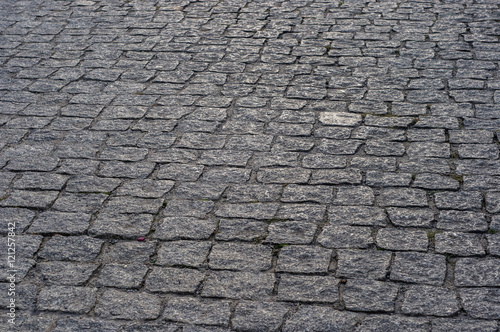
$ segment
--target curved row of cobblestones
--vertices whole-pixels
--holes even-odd
[[[493,0],[289,0],[32,0],[18,1],[0,0],[0,202],[2,331],[190,331],[406,331],[500,331],[500,42],[500,2]],[[8,243],[16,240],[15,277],[9,272]],[[15,323],[9,306],[9,290],[15,289]]]

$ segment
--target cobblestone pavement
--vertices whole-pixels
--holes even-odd
[[[102,0],[0,0],[0,202],[2,331],[184,331],[388,331],[499,331],[500,313],[500,81],[499,0],[408,1],[332,0]],[[8,243],[16,243],[14,273],[9,272]],[[10,297],[15,300],[15,326],[8,322]]]

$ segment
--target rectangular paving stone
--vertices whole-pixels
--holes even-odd
[[[446,272],[446,261],[445,256],[423,253],[399,252],[395,255],[391,270],[390,278],[391,280],[439,286],[443,284]]]
[[[188,268],[181,269],[165,267],[154,267],[152,272],[148,276],[145,283],[145,288],[149,291],[153,292],[194,293],[206,276],[203,272],[193,269],[186,269]]]
[[[324,273],[328,272],[332,251],[321,247],[311,247],[305,246],[293,245],[284,247],[280,250],[276,268],[276,272],[307,273]]]
[[[346,331],[353,330],[359,323],[362,318],[353,312],[333,310],[330,306],[306,305],[301,305],[297,311],[288,317],[287,317],[283,326],[283,332],[308,331],[315,331],[322,332],[339,330],[337,331]]]
[[[192,324],[199,324],[221,326],[228,327],[231,313],[230,310],[230,302],[228,301],[207,299],[202,299],[186,297],[171,298],[167,303],[163,315],[164,319],[177,322]]]
[[[341,249],[337,251],[337,265],[336,276],[340,278],[372,279],[383,280],[385,279],[388,272],[391,261],[392,255],[390,252],[379,251],[359,250]]]
[[[455,255],[462,256],[466,256],[481,255],[485,253],[482,243],[480,234],[469,233],[455,232],[443,232],[435,234],[435,248],[436,252]]]
[[[459,306],[457,301],[455,292],[446,288],[421,285],[410,286],[410,287],[406,292],[402,307],[402,312],[406,314],[414,314],[440,316],[451,316],[459,311]]]
[[[264,271],[271,268],[272,251],[271,247],[259,244],[241,243],[227,243],[219,242],[214,244],[208,257],[208,265],[211,269],[216,270],[222,269],[244,271]]]
[[[112,235],[128,238],[134,238],[141,236],[147,235],[151,227],[153,220],[152,216],[148,214],[137,214],[131,215],[127,214],[107,213],[104,211],[97,216],[89,230],[90,234],[101,236],[114,236]]]
[[[218,207],[215,211],[215,215],[219,217],[234,218],[241,218],[264,219],[269,219],[273,218],[277,211],[280,204],[274,203],[249,203],[245,204],[241,204],[223,204]]]
[[[460,286],[469,286],[474,287],[487,286],[494,287],[500,285],[500,260],[495,258],[486,259],[484,258],[462,258],[457,261],[455,268],[455,285]]]
[[[399,288],[397,285],[391,283],[371,280],[359,279],[352,279],[347,281],[343,295],[343,299],[347,309],[355,311],[374,311],[393,312],[395,307],[395,299],[398,294]]]
[[[428,243],[428,234],[423,230],[411,230],[396,228],[388,228],[384,229],[380,229],[376,236],[376,242],[378,246],[384,249],[392,250],[413,251],[427,251]]]
[[[318,302],[333,303],[339,301],[338,285],[339,281],[333,277],[327,276],[304,276],[283,274],[281,276],[278,288],[278,301]]]
[[[84,262],[93,261],[100,252],[104,241],[99,239],[95,239],[88,236],[53,236],[46,243],[38,255],[38,257],[48,260],[75,261]]]
[[[55,233],[73,235],[81,234],[86,231],[90,224],[91,215],[83,213],[72,213],[51,211],[47,211],[40,214],[31,225],[29,229],[29,233],[36,233],[40,234],[49,233]]]
[[[199,267],[203,265],[209,253],[212,243],[207,241],[173,241],[169,242],[163,242],[158,250],[156,264],[160,265],[177,266],[182,266]]]
[[[463,288],[458,291],[463,302],[464,309],[469,316],[473,318],[492,319],[500,319],[500,304],[499,306],[500,290],[497,288],[491,288],[484,287],[480,288]]]
[[[126,320],[151,319],[156,319],[160,314],[162,307],[162,305],[159,297],[151,294],[138,292],[130,292],[120,291],[112,289],[108,289],[100,296],[95,311],[96,315],[105,319],[122,319]]]
[[[371,230],[369,227],[338,225],[333,225],[329,224],[324,227],[317,240],[322,246],[329,248],[341,249],[346,248],[367,248],[374,243]]]
[[[270,297],[274,287],[275,279],[273,274],[265,272],[243,272],[221,271],[214,271],[209,273],[204,285],[201,293],[202,297],[213,297],[234,299],[261,300]]]
[[[84,314],[89,312],[95,304],[97,296],[95,288],[64,286],[53,286],[51,287],[43,288],[38,295],[37,300],[37,309],[45,311],[58,311],[71,313]]]

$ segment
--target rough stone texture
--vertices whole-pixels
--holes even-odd
[[[373,311],[394,312],[394,304],[399,288],[398,286],[390,283],[370,280],[358,279],[350,279],[346,284],[343,295],[343,299],[347,309],[355,311]]]
[[[439,316],[450,316],[459,311],[459,305],[457,301],[455,292],[452,291],[446,288],[430,286],[419,285],[417,286],[410,286],[406,292],[402,306],[402,312],[406,314],[410,314],[429,315],[432,311],[432,315]]]
[[[289,275],[285,274],[281,276],[278,288],[278,300],[285,301],[314,302],[321,302],[334,303],[339,300],[338,285],[338,280],[328,276],[309,276]]]
[[[168,301],[165,310],[163,314],[163,318],[173,321],[185,323],[225,326],[229,326],[230,306],[230,301],[224,301],[184,297],[182,298],[173,298]]]
[[[395,250],[401,250],[426,251],[428,244],[428,236],[426,232],[422,230],[409,230],[401,229],[392,228],[388,229],[382,229],[378,231],[376,238],[376,242],[378,246],[384,249]]]
[[[289,311],[290,307],[284,304],[269,302],[245,301],[240,301],[236,307],[232,320],[231,320],[233,328],[238,331],[276,331],[281,325],[285,314]]]
[[[317,331],[453,331],[498,329],[498,273],[500,217],[500,109],[498,3],[486,0],[282,1],[204,1],[0,0],[0,225],[0,251],[17,257],[0,260],[0,286],[8,289],[14,268],[18,299],[18,329],[24,331]],[[66,289],[56,301],[56,288]],[[394,286],[401,288],[394,299]]]
[[[391,280],[441,286],[444,281],[446,270],[446,256],[423,253],[404,253],[398,252],[395,256],[392,267],[390,276]]]
[[[145,293],[118,291],[119,290],[108,289],[99,298],[95,311],[96,315],[105,319],[123,319],[127,320],[148,319],[154,319],[159,316],[162,307],[160,299],[157,296]]]
[[[37,306],[39,310],[58,311],[82,314],[89,312],[93,307],[96,301],[96,289],[83,287],[54,286],[42,289],[37,298]]]
[[[276,268],[276,272],[306,273],[327,273],[332,255],[332,251],[321,247],[294,246],[286,246],[281,249],[279,255]]]
[[[455,285],[460,286],[500,286],[500,259],[492,258],[485,260],[474,258],[464,258],[458,260],[455,267]]]
[[[360,319],[356,314],[350,312],[333,310],[333,308],[321,306],[306,306],[304,305],[299,308],[297,312],[293,313],[285,322],[282,331],[287,332],[312,331],[316,332],[339,331],[350,331],[357,325]]]

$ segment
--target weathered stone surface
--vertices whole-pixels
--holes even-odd
[[[406,292],[402,308],[403,313],[408,314],[432,315],[435,316],[450,316],[458,312],[459,308],[455,292],[445,288],[439,287],[417,285],[419,286],[410,286]]]
[[[394,310],[395,301],[399,288],[397,285],[385,282],[361,279],[350,279],[346,284],[343,295],[343,299],[347,309],[355,311],[374,311],[393,312]]]
[[[89,312],[93,307],[96,301],[96,288],[61,286],[54,286],[52,287],[42,289],[37,298],[37,307],[39,310],[56,311],[83,314]]]
[[[105,319],[122,319],[126,320],[147,319],[155,319],[159,316],[162,307],[160,298],[154,295],[136,292],[128,292],[109,289],[104,292],[99,299],[95,311],[96,315]]]
[[[294,246],[285,246],[280,251],[276,269],[277,272],[306,273],[324,273],[328,272],[332,251],[330,250],[319,247],[313,247],[293,245]]]
[[[374,241],[372,237],[372,233],[370,227],[342,226],[326,225],[318,238],[318,242],[325,247],[338,249],[343,248],[368,248]]]
[[[462,258],[457,261],[455,268],[455,285],[460,286],[470,286],[474,287],[485,286],[498,286],[500,283],[500,259],[492,258],[488,259],[482,258]]]
[[[435,234],[435,248],[436,252],[456,255],[461,256],[481,255],[485,253],[484,249],[482,245],[480,235],[476,234],[456,232],[444,232]]]
[[[199,240],[208,239],[215,230],[216,228],[216,221],[209,219],[200,219],[188,217],[165,217],[157,227],[153,237],[162,240],[173,240],[182,239]]]
[[[367,316],[362,322],[355,330],[357,332],[394,331],[400,332],[409,331],[422,332],[426,332],[430,331],[430,324],[429,320],[422,318],[407,317],[403,316],[387,315],[374,315],[372,316]]]
[[[181,298],[173,298],[168,301],[163,314],[163,318],[173,321],[192,324],[201,324],[221,326],[229,326],[230,308],[230,302],[228,301],[205,299],[201,299],[186,297]]]
[[[240,301],[236,307],[232,320],[231,320],[233,328],[239,331],[272,331],[276,330],[281,326],[284,316],[291,308],[285,304],[270,302],[244,301]]]
[[[201,294],[205,297],[215,297],[236,299],[261,300],[270,296],[273,290],[275,279],[274,275],[272,273],[256,272],[242,272],[220,271],[214,271],[209,274],[206,280]]]
[[[193,293],[195,292],[205,277],[204,273],[194,269],[189,269],[185,268],[181,269],[164,267],[154,267],[152,272],[148,276],[145,283],[145,287],[148,291],[155,292]]]
[[[446,273],[446,256],[422,253],[399,252],[395,255],[391,270],[390,278],[391,280],[439,286],[443,284]]]
[[[145,265],[127,264],[116,264],[107,264],[102,267],[99,273],[99,276],[97,280],[97,286],[103,287],[104,286],[111,287],[132,289],[140,287],[147,272],[149,268]]]
[[[168,265],[172,266],[177,265],[197,267],[201,266],[205,262],[212,244],[209,242],[185,241],[173,241],[171,242],[163,242],[157,254],[158,258],[156,263],[160,265]]]
[[[98,265],[89,263],[72,263],[56,261],[51,262],[42,262],[37,264],[36,272],[40,279],[46,284],[76,286],[82,286],[89,280],[91,276],[98,267]]]
[[[266,242],[280,244],[310,244],[313,240],[313,238],[316,232],[317,226],[316,224],[308,222],[292,221],[278,221],[270,224],[268,228],[268,234],[265,240]]]
[[[492,319],[499,319],[500,315],[500,304],[499,306],[500,290],[497,288],[488,288],[484,287],[482,288],[466,288],[460,289],[459,294],[463,302],[464,309],[468,315],[469,315],[473,318]]]
[[[50,238],[38,255],[41,258],[48,260],[53,260],[76,261],[85,262],[94,260],[100,252],[103,244],[103,240],[95,239],[87,236],[71,237],[55,236]]]
[[[363,279],[378,279],[380,280],[385,279],[388,272],[391,261],[392,254],[388,252],[378,251],[345,250],[337,250],[337,265],[336,276],[341,277]]]
[[[489,321],[468,319],[455,319],[439,318],[432,321],[432,330],[440,332],[450,331],[465,332],[483,332],[481,331],[490,332],[495,332],[497,329],[497,323],[493,321]]]
[[[212,248],[208,260],[208,264],[211,269],[217,270],[222,269],[252,271],[250,270],[261,271],[271,269],[272,248],[268,246],[258,244],[242,243],[216,243]]]
[[[395,250],[423,251],[427,251],[428,243],[428,236],[426,232],[422,230],[409,230],[397,228],[388,228],[379,230],[376,237],[376,242],[378,246],[384,249]]]
[[[338,280],[329,276],[309,276],[289,275],[285,274],[281,276],[278,288],[278,301],[319,302],[335,303],[339,300],[338,285]]]
[[[312,331],[316,332],[339,331],[347,331],[351,330],[359,323],[360,317],[355,314],[350,312],[333,310],[331,307],[317,306],[312,305],[308,306],[304,305],[304,306],[299,307],[298,311],[291,315],[285,322],[283,326],[283,331],[286,332]]]

